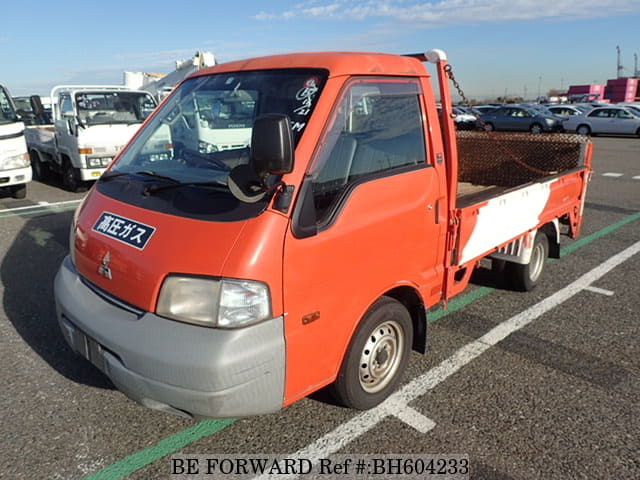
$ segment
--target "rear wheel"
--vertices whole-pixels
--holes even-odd
[[[576,133],[578,133],[580,135],[589,135],[591,134],[591,130],[589,126],[584,124],[577,126]]]
[[[638,128],[637,132],[636,130],[636,134],[639,138],[640,136],[640,128]]]
[[[549,250],[549,242],[545,233],[538,231],[535,237],[530,259],[528,264],[519,264],[511,262],[507,262],[505,266],[506,277],[510,285],[517,290],[526,291],[531,291],[538,285],[544,269]]]
[[[542,125],[541,125],[538,123],[533,123],[530,128],[530,132],[536,134],[542,133],[543,129]]]
[[[383,401],[394,391],[400,381],[408,360],[413,339],[413,327],[411,317],[406,308],[398,301],[389,297],[382,297],[372,305],[361,321],[352,339],[337,378],[332,387],[334,395],[339,402],[348,407],[364,410],[371,408]]]

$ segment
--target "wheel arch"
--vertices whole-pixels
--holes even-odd
[[[558,219],[555,219],[542,226],[539,230],[544,233],[547,237],[549,242],[549,257],[558,259],[560,256],[560,225]]]
[[[382,295],[395,299],[405,306],[411,316],[413,327],[413,342],[412,349],[420,353],[426,353],[427,349],[427,338],[428,326],[426,311],[424,303],[419,293],[415,288],[406,285],[393,288]]]

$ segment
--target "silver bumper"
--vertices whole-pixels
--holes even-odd
[[[68,256],[63,262],[56,276],[54,286],[58,322],[68,344],[104,372],[121,391],[134,400],[148,407],[180,415],[221,418],[253,415],[277,411],[282,407],[285,377],[285,347],[283,317],[279,317],[241,329],[216,329],[181,323],[123,306],[84,283]]]

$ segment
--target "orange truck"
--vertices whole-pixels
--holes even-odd
[[[593,147],[584,136],[455,131],[449,83],[452,74],[444,52],[436,50],[423,54],[403,55],[353,52],[301,53],[263,57],[216,65],[190,76],[157,108],[90,191],[74,215],[70,233],[70,255],[65,258],[54,281],[59,324],[68,345],[103,371],[124,394],[148,407],[190,417],[238,417],[273,412],[327,386],[339,401],[352,408],[367,409],[383,401],[399,384],[411,350],[426,352],[428,313],[465,289],[480,260],[489,259],[511,287],[528,291],[540,281],[547,256],[558,256],[561,235],[579,235]],[[438,111],[428,63],[437,71],[442,116]]]

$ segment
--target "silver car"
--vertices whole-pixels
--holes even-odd
[[[486,130],[519,131],[529,131],[533,133],[562,131],[562,119],[530,107],[517,105],[504,105],[481,115]]]
[[[628,134],[640,136],[640,115],[634,113],[634,110],[627,107],[613,106],[608,106],[604,107],[597,107],[583,115],[570,117],[562,123],[566,131],[574,131],[579,134],[583,135],[602,134]]]

